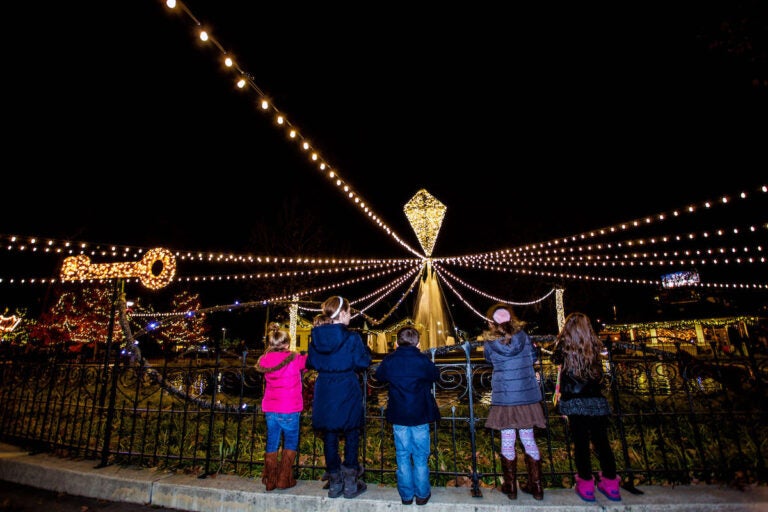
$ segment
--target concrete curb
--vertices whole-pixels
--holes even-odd
[[[78,496],[176,509],[193,512],[249,512],[253,509],[292,512],[311,510],[333,512],[389,512],[416,506],[403,506],[395,488],[369,484],[368,491],[353,499],[329,499],[321,481],[300,481],[291,489],[266,492],[260,480],[227,475],[217,475],[202,479],[195,476],[116,466],[97,468],[95,461],[71,460],[44,454],[30,455],[15,447],[0,444],[0,480]],[[511,500],[496,490],[484,489],[483,498],[473,498],[467,488],[439,487],[432,488],[432,498],[424,508],[439,509],[443,512],[507,512],[511,510],[543,510],[559,512],[583,512],[588,511],[635,512],[682,511],[698,512],[745,511],[768,511],[768,486],[754,486],[744,491],[717,486],[702,485],[673,487],[651,486],[642,487],[643,495],[634,495],[624,491],[621,502],[610,502],[600,494],[594,503],[582,502],[571,489],[546,489],[542,502],[520,492],[517,500]]]

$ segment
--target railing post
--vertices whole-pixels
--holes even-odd
[[[635,487],[635,473],[631,466],[631,461],[624,423],[624,414],[621,406],[621,402],[618,387],[616,383],[616,366],[613,357],[613,344],[609,337],[604,342],[608,357],[608,364],[610,372],[610,389],[612,394],[614,411],[619,432],[622,449],[622,453],[625,463],[625,469],[627,480],[623,483],[623,488],[633,494],[643,494],[643,492]]]
[[[471,358],[471,343],[466,341],[461,345],[465,353],[466,363],[466,370],[468,390],[469,412],[469,426],[471,450],[471,456],[472,472],[471,476],[472,482],[471,493],[472,497],[482,497],[482,492],[479,483],[479,478],[477,466],[476,431],[475,427],[474,398],[473,382]]]
[[[212,474],[210,470],[211,454],[214,431],[215,421],[214,423],[217,396],[221,374],[221,346],[218,339],[214,338],[214,344],[216,352],[215,370],[212,377],[213,380],[210,404],[210,410],[208,430],[208,435],[206,451],[205,470],[198,478],[203,479]]]
[[[101,461],[97,468],[106,467],[108,463],[111,440],[111,435],[114,421],[117,391],[118,370],[120,359],[120,352],[119,349],[116,353],[114,366],[111,375],[110,400],[107,409],[107,415],[104,432],[104,441],[102,446]],[[114,334],[116,312],[118,300],[123,301],[124,279],[115,279],[114,284],[113,293],[111,305],[107,340],[105,349],[104,370],[104,383],[109,375],[109,363]],[[105,400],[106,388],[105,384],[102,393],[100,402],[100,406],[103,410]]]

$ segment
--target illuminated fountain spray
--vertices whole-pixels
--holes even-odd
[[[421,336],[421,349],[434,348],[455,343],[453,335],[453,326],[446,313],[447,309],[437,278],[432,267],[431,256],[447,208],[433,196],[421,188],[404,207],[405,214],[426,256],[417,295],[413,321]]]

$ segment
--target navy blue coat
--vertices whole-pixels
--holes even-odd
[[[491,404],[505,406],[531,404],[542,401],[541,389],[533,366],[537,356],[530,338],[526,332],[521,330],[514,334],[509,343],[505,345],[499,340],[486,341],[483,345],[484,359],[493,365]]]
[[[393,353],[389,354],[381,361],[374,375],[377,380],[389,384],[387,407],[385,413],[387,421],[395,425],[412,426],[435,422],[440,419],[440,413],[434,396],[432,392],[432,385],[439,379],[439,370],[432,360],[425,354],[421,353],[417,347],[407,345],[398,347]]]
[[[320,430],[343,432],[363,427],[364,421],[364,408],[362,388],[358,373],[370,366],[372,359],[368,349],[357,332],[349,330],[345,324],[328,324],[315,327],[311,330],[311,339],[308,348],[307,368],[318,371],[314,389],[312,420],[313,428]]]

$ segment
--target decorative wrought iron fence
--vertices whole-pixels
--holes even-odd
[[[119,353],[105,354],[102,361],[89,361],[60,352],[19,354],[7,348],[0,353],[0,439],[34,451],[55,453],[62,456],[98,460],[100,465],[127,464],[196,472],[202,477],[220,472],[254,478],[262,472],[266,433],[264,419],[259,407],[263,381],[246,354],[229,357],[224,353],[151,362]],[[766,482],[766,457],[768,453],[768,424],[766,412],[767,354],[755,352],[747,340],[747,354],[720,354],[713,345],[706,354],[692,356],[685,340],[649,339],[611,343],[605,359],[606,391],[613,408],[611,439],[624,487],[631,490],[639,483],[688,483],[692,481]],[[442,375],[434,390],[443,417],[434,425],[431,476],[434,485],[465,486],[476,496],[501,481],[497,432],[483,427],[489,405],[491,367],[483,361],[481,341],[429,350]],[[574,470],[567,422],[552,406],[555,372],[545,350],[554,338],[533,336],[541,352],[538,367],[548,427],[537,432],[546,487],[571,487]],[[361,451],[366,481],[394,485],[396,464],[391,427],[385,422],[386,388],[372,378],[376,362],[360,378],[364,388],[367,414]],[[301,479],[319,479],[324,475],[323,442],[311,428],[313,372],[305,377],[305,411],[302,416],[302,438],[296,469]]]

